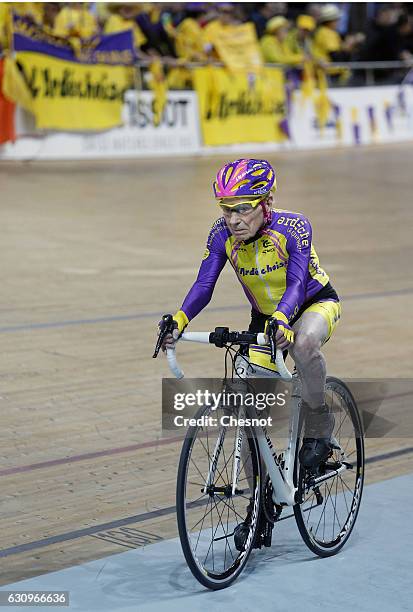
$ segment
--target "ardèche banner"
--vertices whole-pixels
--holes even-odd
[[[7,58],[8,64],[7,75],[3,88],[4,94],[34,114],[37,128],[77,131],[107,129],[120,125],[122,121],[122,109],[125,91],[130,88],[133,80],[133,67],[134,55],[132,31],[128,30],[115,34],[96,36],[86,41],[70,41],[52,36],[37,26],[16,15],[13,21],[14,28],[13,37],[14,57]]]
[[[283,72],[276,68],[264,68],[257,74],[237,71],[233,72],[224,68],[208,66],[210,67],[194,69],[194,84],[198,95],[203,143],[208,146],[215,146],[240,143],[284,141],[286,136],[283,126],[286,115],[286,104]]]

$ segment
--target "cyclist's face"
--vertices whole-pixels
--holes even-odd
[[[224,203],[228,206],[221,205],[224,217],[229,229],[234,236],[240,240],[247,240],[255,235],[264,223],[264,216],[261,204],[259,204],[254,207],[249,204],[239,202],[239,198],[226,198]],[[272,195],[265,199],[265,206],[270,208],[272,203]]]

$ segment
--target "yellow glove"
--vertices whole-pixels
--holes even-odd
[[[294,343],[294,332],[290,326],[287,318],[285,314],[280,311],[275,311],[271,317],[271,318],[266,321],[264,332],[268,335],[273,332],[274,328],[276,327],[282,332],[285,339],[290,343]]]
[[[182,310],[180,310],[173,316],[173,320],[177,323],[177,328],[180,335],[184,330],[185,328],[189,323],[188,317],[186,315]]]

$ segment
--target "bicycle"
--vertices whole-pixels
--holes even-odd
[[[348,387],[338,378],[328,377],[326,384],[326,401],[336,417],[330,456],[313,474],[299,464],[298,454],[302,424],[299,376],[287,369],[281,352],[270,337],[271,355],[277,367],[277,373],[271,372],[268,377],[292,382],[291,410],[287,446],[282,452],[277,452],[265,427],[239,424],[243,416],[255,414],[251,408],[237,409],[238,423],[233,426],[208,427],[208,420],[188,428],[181,452],[177,477],[176,502],[178,529],[183,553],[193,575],[205,587],[216,590],[228,587],[241,573],[253,548],[271,547],[273,527],[278,521],[294,517],[303,540],[311,551],[322,558],[334,555],[344,546],[354,527],[360,506],[364,479],[364,446],[362,422],[354,399]],[[245,356],[245,350],[250,344],[268,345],[268,336],[246,332],[230,332],[228,328],[216,328],[214,332],[183,332],[180,340],[212,344],[225,350],[232,360],[231,376],[247,385],[256,372]],[[183,373],[177,361],[175,349],[167,349],[167,356],[170,369],[176,378],[183,378]],[[204,405],[196,412],[195,419],[211,416],[212,406]],[[165,335],[165,331],[159,335],[155,357]],[[165,319],[165,329],[172,329],[172,317]],[[293,514],[281,516],[286,507],[293,507]],[[221,407],[224,415],[232,411],[227,407]],[[263,468],[268,472],[264,479]]]

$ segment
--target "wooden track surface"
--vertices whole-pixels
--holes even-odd
[[[195,277],[210,225],[217,214],[210,187],[214,173],[224,160],[225,157],[102,163],[4,164],[0,166],[2,240],[1,244],[0,403],[2,417],[0,435],[0,518],[1,522],[0,585],[118,552],[162,538],[177,536],[174,507],[176,469],[180,446],[175,434],[161,439],[161,379],[168,374],[165,359],[151,360],[156,325],[161,313],[175,311]],[[310,217],[314,230],[314,241],[322,264],[343,300],[343,318],[333,339],[324,347],[330,373],[343,377],[413,377],[412,357],[413,327],[410,322],[413,292],[412,264],[412,144],[379,148],[270,155],[279,183],[277,207],[301,211]],[[241,289],[228,265],[219,280],[212,305],[192,324],[192,329],[210,329],[223,323],[235,329],[247,327],[249,310]],[[367,483],[412,471],[412,427],[406,427],[403,437],[368,439]],[[223,354],[210,347],[184,345],[179,359],[191,377],[221,375]],[[411,396],[394,399],[394,413],[401,421],[411,413]],[[386,454],[404,448],[410,451],[385,458]]]

